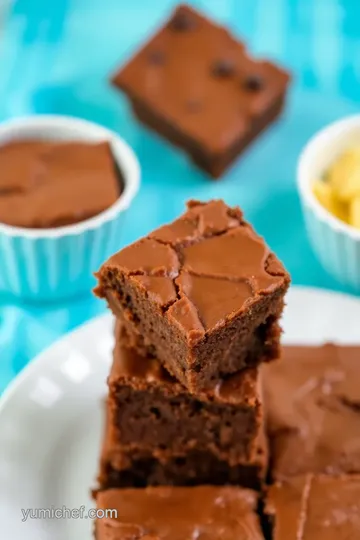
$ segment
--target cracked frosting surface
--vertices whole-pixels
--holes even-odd
[[[289,283],[289,277],[283,266],[269,250],[264,242],[243,219],[241,211],[237,208],[230,208],[222,201],[217,200],[206,203],[190,202],[186,213],[171,224],[160,228],[145,238],[127,247],[109,259],[103,268],[113,272],[117,269],[124,273],[152,299],[169,319],[191,338],[198,338],[240,313],[263,295],[270,294],[277,289]]]
[[[360,473],[360,347],[340,346],[328,344],[321,347],[284,347],[282,360],[262,367],[262,377],[264,385],[264,399],[271,445],[274,477],[280,479],[290,476],[311,472],[332,474],[349,473]]]
[[[256,514],[257,496],[255,492],[249,490],[232,487],[197,486],[199,487],[150,487],[142,489],[126,489],[118,490],[112,489],[97,493],[97,507],[101,509],[111,508],[117,510],[117,519],[104,518],[98,521],[99,529],[98,539],[117,540],[193,540],[198,539],[215,540],[263,540],[258,517]]]
[[[334,477],[324,476],[316,476],[309,474],[280,482],[270,487],[267,503],[265,509],[266,513],[274,517],[274,529],[273,540],[355,540],[359,539],[360,523],[360,475]]]
[[[51,228],[79,222],[99,214],[115,203],[121,193],[121,181],[115,167],[109,144],[105,142],[95,144],[72,142],[24,141],[11,142],[0,146],[0,222],[10,225],[29,228]]]

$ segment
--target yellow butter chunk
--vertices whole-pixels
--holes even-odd
[[[335,216],[344,221],[347,221],[347,209],[345,205],[337,199],[331,185],[329,183],[322,180],[316,181],[313,186],[313,190],[314,194],[322,206]]]
[[[334,192],[335,197],[344,202],[350,202],[355,197],[360,196],[360,150],[356,149],[357,150],[350,150],[341,155],[330,168],[327,173],[326,177]]]
[[[350,225],[351,225],[359,229],[360,229],[360,197],[356,197],[351,201],[349,211],[349,221]]]

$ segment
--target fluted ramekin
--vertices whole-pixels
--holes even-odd
[[[109,256],[120,248],[121,236],[125,214],[138,190],[140,181],[140,170],[137,158],[129,146],[115,133],[91,122],[69,117],[43,115],[27,117],[8,121],[0,125],[0,145],[12,140],[37,139],[64,141],[81,141],[90,143],[107,140],[110,144],[113,156],[123,176],[124,187],[119,199],[110,207],[95,217],[75,224],[56,228],[42,229],[19,228],[0,223],[0,292],[4,292],[25,300],[45,301],[66,298],[88,291],[94,284],[93,274]]]
[[[360,231],[342,221],[333,215],[319,203],[313,192],[312,186],[332,164],[338,155],[353,146],[360,146],[360,115],[355,115],[334,123],[322,130],[309,141],[302,153],[299,160],[297,173],[298,187],[310,242],[321,263],[327,271],[341,283],[350,288],[356,293],[360,293]]]

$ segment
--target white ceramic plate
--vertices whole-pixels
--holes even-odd
[[[91,540],[93,521],[89,519],[29,519],[24,523],[21,509],[62,508],[75,509],[85,506],[84,513],[94,507],[89,494],[95,478],[101,433],[101,409],[106,390],[105,381],[109,368],[112,344],[112,322],[110,316],[104,316],[85,325],[52,346],[29,365],[14,382],[4,394],[0,402],[0,512],[1,538],[8,540]],[[331,340],[344,343],[355,343],[360,341],[358,330],[360,317],[360,299],[313,289],[293,287],[288,296],[288,305],[283,323],[286,343],[319,343]]]

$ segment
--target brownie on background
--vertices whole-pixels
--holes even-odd
[[[115,314],[128,320],[133,331],[139,335],[150,353],[155,355],[173,376],[193,393],[216,387],[224,377],[247,367],[255,367],[260,363],[278,358],[280,354],[280,328],[278,322],[283,310],[284,300],[290,281],[289,275],[281,263],[245,220],[240,209],[228,207],[224,202],[215,200],[207,203],[189,201],[187,211],[171,224],[164,226],[112,256],[102,267],[97,275],[99,283],[96,293],[107,299]]]
[[[283,108],[290,79],[289,74],[269,61],[255,60],[249,56],[244,46],[224,28],[211,21],[186,4],[176,8],[170,19],[113,78],[113,84],[125,92],[131,101],[134,112],[144,124],[187,152],[195,163],[214,178],[221,176],[228,167],[250,142],[279,116]]]

